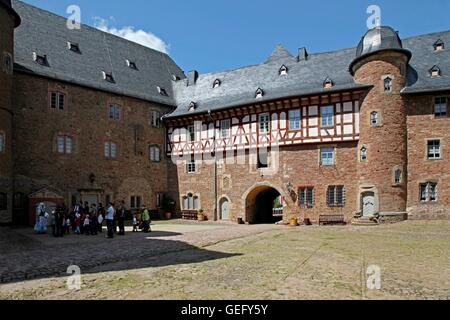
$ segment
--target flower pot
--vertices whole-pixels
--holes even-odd
[[[172,213],[170,212],[166,212],[165,214],[165,218],[166,220],[170,220],[172,217]]]
[[[298,225],[298,219],[296,218],[291,218],[290,221],[290,226],[295,227],[299,226]]]
[[[206,219],[205,215],[203,213],[199,213],[197,216],[197,220],[200,221],[205,221]]]

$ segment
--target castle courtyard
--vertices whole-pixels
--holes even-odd
[[[47,235],[37,236],[29,229],[1,228],[0,260],[0,299],[72,299],[76,300],[129,299],[450,299],[450,221],[408,221],[397,224],[372,227],[323,227],[315,226],[294,228],[271,225],[241,225],[221,223],[194,223],[175,221],[171,222],[154,222],[152,234],[128,233],[125,237],[108,240],[101,236],[70,236],[63,238],[53,238]],[[70,265],[80,266],[82,284],[80,290],[68,290],[66,269]],[[367,271],[378,269],[380,273],[380,289],[369,289]]]

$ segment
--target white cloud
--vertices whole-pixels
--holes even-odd
[[[167,44],[161,39],[152,33],[151,32],[147,32],[141,29],[137,30],[131,26],[124,27],[120,29],[113,27],[109,27],[109,21],[113,21],[114,21],[114,17],[110,17],[109,20],[104,19],[100,17],[94,17],[94,27],[100,30],[123,38],[128,40],[142,45],[156,50],[164,53],[168,53],[169,49],[169,45]]]

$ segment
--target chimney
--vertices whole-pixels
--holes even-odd
[[[198,72],[194,70],[189,72],[187,77],[188,79],[188,86],[196,85],[195,84],[198,78]]]
[[[308,56],[308,55],[307,51],[305,47],[299,49],[298,61],[300,62],[301,61],[306,61]]]

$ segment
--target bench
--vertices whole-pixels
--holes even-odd
[[[182,213],[182,219],[185,220],[196,220],[198,219],[197,214],[198,216],[198,211],[190,210],[183,210]]]
[[[344,215],[320,215],[319,220],[319,225],[344,225],[346,224]]]

